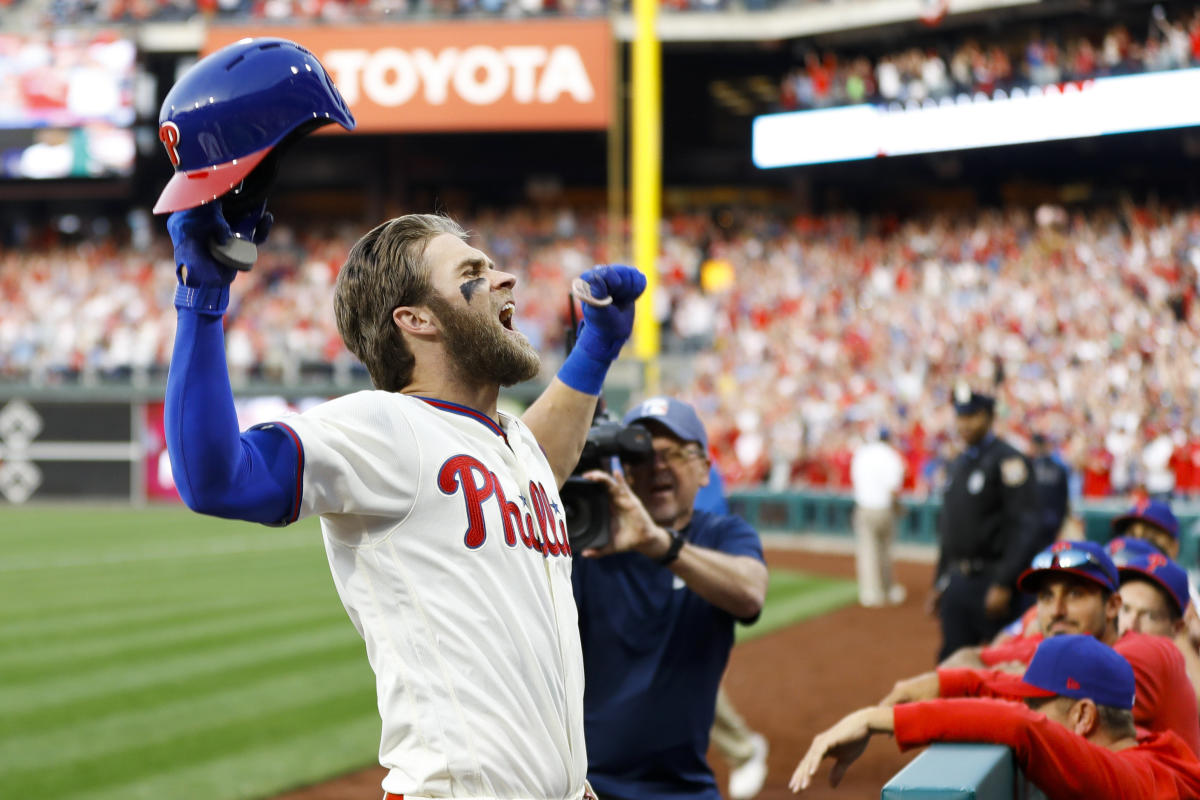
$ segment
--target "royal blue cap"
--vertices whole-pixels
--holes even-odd
[[[1129,536],[1117,536],[1110,540],[1105,547],[1115,565],[1120,569],[1125,563],[1137,556],[1161,552],[1153,544],[1143,539]]]
[[[1155,550],[1153,552],[1135,555],[1117,567],[1123,582],[1132,577],[1140,577],[1150,581],[1166,592],[1173,602],[1179,615],[1182,616],[1188,605],[1190,598],[1189,582],[1186,571],[1170,558]]]
[[[1038,553],[1032,560],[1029,568],[1022,572],[1017,581],[1017,588],[1026,592],[1036,592],[1035,580],[1047,574],[1068,573],[1090,580],[1109,592],[1116,592],[1119,588],[1119,577],[1115,565],[1103,546],[1091,541],[1064,541],[1056,543]]]
[[[659,423],[680,439],[685,441],[698,443],[707,451],[707,435],[703,424],[692,406],[682,401],[673,398],[660,396],[647,399],[628,411],[623,420],[624,424],[647,422]]]
[[[1141,499],[1136,503],[1124,514],[1113,519],[1111,525],[1113,532],[1119,534],[1133,521],[1143,521],[1161,529],[1175,539],[1179,539],[1179,523],[1169,504],[1161,500]]]
[[[1133,670],[1127,660],[1114,650],[1091,635],[1077,634],[1064,634],[1045,639],[1038,646],[1020,682],[1006,685],[1004,691],[1024,697],[1051,697],[1060,696],[1078,699],[1087,698],[1099,705],[1129,710],[1133,708],[1136,686]]]

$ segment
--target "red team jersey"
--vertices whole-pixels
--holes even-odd
[[[1171,640],[1165,637],[1128,632],[1112,646],[1132,665],[1136,683],[1134,720],[1140,727],[1159,732],[1171,731],[1178,735],[1195,754],[1200,755],[1200,720],[1194,690],[1188,678],[1182,655]],[[1003,685],[1019,678],[1008,673],[970,670],[938,670],[942,697],[969,696],[1009,697]],[[994,647],[985,648],[981,654],[984,663],[992,665],[1009,661],[1028,663],[1042,636],[1019,636]]]
[[[948,699],[895,706],[893,719],[897,744],[903,750],[941,741],[994,743],[1010,747],[1023,773],[1049,797],[1061,800],[1181,800],[1200,797],[1200,762],[1181,739],[1172,733],[1139,732],[1137,745],[1116,752],[1092,743],[1058,723],[1019,704],[1005,701]]]

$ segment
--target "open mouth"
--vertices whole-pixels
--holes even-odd
[[[515,310],[515,304],[510,301],[506,303],[501,309],[499,315],[499,320],[503,327],[508,330],[514,330],[513,325],[513,318]]]

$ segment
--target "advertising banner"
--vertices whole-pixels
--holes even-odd
[[[244,37],[272,36],[289,39],[312,51],[325,66],[356,117],[359,132],[388,132],[582,130],[607,128],[612,112],[612,31],[605,20],[537,20],[514,22],[413,23],[366,26],[268,26],[210,27],[202,56]]]
[[[172,474],[170,461],[166,446],[164,426],[164,404],[160,402],[150,402],[145,405],[145,424],[144,439],[145,451],[144,476],[145,484],[144,489],[147,499],[159,501],[166,500],[180,501]]]

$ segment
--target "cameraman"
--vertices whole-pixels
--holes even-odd
[[[710,480],[706,432],[694,409],[682,401],[660,397],[646,400],[626,414],[623,424],[642,424],[651,433],[654,455],[649,461],[624,465],[626,477],[594,469],[583,476],[607,486],[612,506],[612,540],[601,549],[585,549],[574,563],[573,584],[578,607],[585,668],[584,707],[590,781],[603,800],[651,800],[682,797],[720,800],[721,796],[706,758],[718,687],[732,647],[735,621],[754,622],[762,609],[768,578],[758,534],[740,517],[692,510],[696,492]]]

